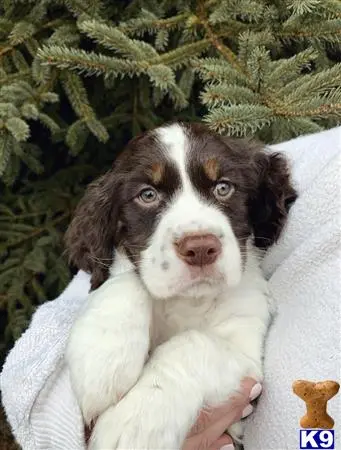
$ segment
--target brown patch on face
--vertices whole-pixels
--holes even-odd
[[[157,183],[150,177],[151,173],[151,162],[149,157],[142,166],[136,167],[134,173],[129,178],[126,183],[124,195],[127,200],[123,205],[120,212],[120,219],[123,225],[122,230],[117,240],[117,245],[120,244],[124,249],[129,258],[138,270],[140,261],[141,252],[147,247],[149,240],[161,218],[162,212],[166,209],[169,202],[176,190],[180,187],[181,183],[180,176],[176,168],[168,161],[160,162],[159,166],[164,168],[163,174]],[[135,199],[141,187],[144,187],[153,182],[158,197],[157,201],[149,204],[141,204],[141,202],[131,201],[135,195]]]
[[[205,173],[210,180],[215,181],[219,178],[218,177],[219,164],[217,160],[218,159],[212,158],[205,162],[203,166]]]
[[[83,198],[76,209],[73,219],[66,234],[66,246],[70,261],[78,268],[92,274],[91,287],[96,290],[108,277],[110,267],[113,261],[115,248],[123,248],[132,262],[138,267],[141,252],[145,249],[150,237],[154,231],[160,218],[161,211],[167,207],[167,202],[180,186],[180,177],[175,167],[166,158],[164,150],[152,131],[131,140],[115,161],[112,169],[99,179],[90,184]],[[140,193],[142,188],[155,184],[160,200],[156,205],[141,206],[135,200]]]
[[[159,163],[153,163],[151,167],[151,171],[150,171],[153,184],[157,185],[161,182],[164,172],[164,165]]]
[[[282,154],[266,152],[262,144],[251,140],[223,137],[211,131],[205,126],[201,124],[187,124],[185,126],[191,146],[188,162],[188,172],[194,187],[210,202],[214,202],[229,219],[235,234],[242,249],[244,248],[247,239],[252,233],[254,237],[255,246],[265,249],[272,245],[278,238],[286,222],[290,205],[295,201],[297,195],[292,185],[287,159]],[[215,183],[221,179],[228,179],[234,187],[234,193],[225,200],[219,200],[213,195]],[[207,160],[217,160],[216,180],[212,180],[205,166]]]
[[[108,171],[107,173],[96,180],[89,185],[83,197],[77,207],[70,225],[65,235],[65,243],[70,262],[80,269],[91,274],[91,288],[96,289],[107,279],[110,265],[113,255],[114,240],[117,223],[118,202],[114,195],[121,190],[121,179],[112,171]]]

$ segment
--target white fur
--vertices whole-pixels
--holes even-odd
[[[239,286],[229,289],[215,299],[198,301],[192,298],[187,304],[182,298],[174,298],[153,304],[157,327],[153,332],[158,336],[154,343],[154,350],[140,377],[138,382],[116,406],[111,406],[99,419],[95,427],[90,445],[90,449],[180,449],[186,434],[193,424],[200,409],[205,405],[217,405],[228,398],[239,386],[242,378],[249,375],[262,380],[262,347],[269,320],[269,308],[266,283],[263,279],[258,267],[257,258],[251,255]]]
[[[90,444],[90,449],[180,449],[187,433],[195,421],[199,411],[204,405],[217,405],[228,398],[239,386],[242,378],[249,375],[262,380],[262,348],[270,314],[267,286],[259,268],[257,255],[249,244],[244,271],[238,243],[229,221],[220,210],[200,197],[192,187],[186,172],[186,155],[189,146],[188,139],[179,125],[174,125],[159,130],[159,137],[178,168],[182,179],[182,187],[164,213],[146,249],[142,253],[140,279],[130,267],[122,274],[123,256],[116,260],[111,272],[112,277],[100,288],[90,295],[86,310],[75,325],[70,341],[67,356],[75,389],[86,421],[90,421],[99,415]],[[173,240],[185,232],[200,231],[217,234],[222,243],[222,251],[213,270],[203,279],[178,258],[173,247]],[[161,269],[164,261],[168,261],[168,270]],[[150,355],[148,362],[144,364],[149,349]],[[127,394],[119,401],[122,394]]]
[[[149,333],[151,312],[149,296],[133,271],[129,271],[111,278],[99,288],[90,294],[83,312],[73,327],[67,347],[66,358],[69,364],[72,383],[82,411],[85,422],[88,424],[99,416],[107,408],[118,401],[136,382],[141,372],[147,358],[150,338]]]

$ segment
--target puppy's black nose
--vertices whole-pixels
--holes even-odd
[[[196,266],[205,266],[214,263],[217,259],[221,252],[222,246],[220,241],[214,234],[187,234],[183,237],[174,243],[175,250],[179,258],[189,265]]]

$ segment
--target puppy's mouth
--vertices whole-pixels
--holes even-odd
[[[216,295],[221,290],[224,283],[224,277],[221,275],[213,278],[203,276],[195,278],[191,280],[185,279],[181,280],[178,284],[178,288],[176,294],[180,296],[188,296],[192,297],[193,295],[196,297]]]
[[[215,264],[210,264],[212,265],[200,266],[189,266],[187,269],[191,280],[194,281],[200,282],[201,281],[208,282],[212,282],[216,281],[219,276],[216,269]]]
[[[183,280],[184,280],[187,287],[198,287],[202,286],[209,287],[213,287],[220,283],[224,281],[225,278],[223,274],[214,267],[206,266],[201,267],[193,267],[183,276]]]

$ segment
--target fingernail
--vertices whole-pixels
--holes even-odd
[[[251,390],[250,395],[250,400],[252,401],[258,397],[262,391],[262,386],[260,383],[256,383]]]
[[[227,444],[229,445],[224,445],[224,446],[219,449],[221,450],[234,450],[235,448],[233,444]]]
[[[250,404],[247,406],[246,406],[242,413],[242,418],[244,418],[251,414],[253,410],[253,406]]]

